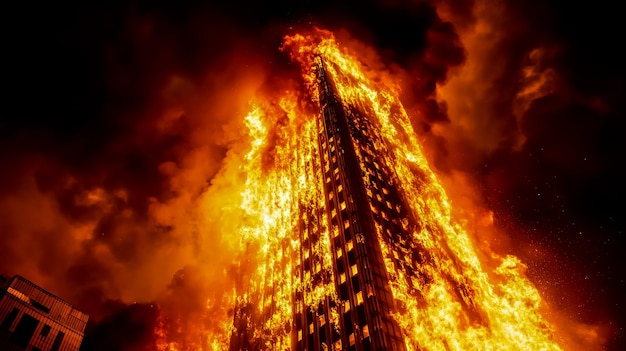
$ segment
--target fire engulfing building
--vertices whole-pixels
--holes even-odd
[[[317,56],[314,69],[317,79],[319,104],[321,109],[316,121],[319,158],[311,167],[321,170],[317,175],[322,174],[324,205],[317,208],[303,207],[297,230],[300,236],[300,249],[296,258],[295,276],[303,285],[314,285],[294,293],[293,300],[293,323],[290,327],[293,350],[405,350],[404,342],[398,325],[391,317],[393,302],[376,226],[387,234],[384,244],[391,245],[415,262],[419,259],[419,253],[410,251],[401,225],[409,216],[398,192],[394,189],[392,176],[379,158],[382,154],[374,151],[372,136],[369,132],[369,122],[358,111],[342,105],[325,70],[323,61]],[[235,316],[236,331],[231,341],[231,349],[264,349],[260,343],[254,344],[255,337],[247,334],[241,320],[248,320],[252,317],[240,307]],[[312,305],[304,295],[315,290],[316,286],[334,289],[323,293],[326,297]],[[322,261],[332,256],[332,271],[322,270]],[[322,228],[329,228],[330,241],[321,240]],[[396,259],[398,265],[406,264],[404,260]],[[263,322],[263,316],[257,322]]]
[[[286,37],[282,48],[301,66],[306,92],[270,97],[274,101],[255,104],[245,120],[251,141],[243,168],[247,178],[242,197],[241,209],[245,216],[239,231],[245,252],[237,261],[238,267],[229,350],[502,350],[559,350],[552,327],[539,312],[542,299],[524,275],[525,266],[514,256],[478,250],[463,224],[453,218],[450,202],[438,178],[427,162],[408,114],[399,99],[400,88],[390,76],[361,64],[357,58],[340,47],[331,33],[321,30],[310,36],[298,35]]]
[[[79,350],[83,337],[88,315],[79,311],[66,302],[24,278],[20,276],[15,276],[5,284],[0,292],[0,349],[4,351],[75,351]]]

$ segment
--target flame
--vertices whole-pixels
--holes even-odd
[[[402,223],[403,230],[410,234],[407,246],[421,255],[418,263],[403,248],[385,239],[385,228],[376,226],[396,308],[392,316],[400,327],[408,350],[560,350],[555,330],[540,313],[544,305],[538,291],[525,276],[525,265],[513,256],[499,256],[489,253],[499,265],[491,271],[481,263],[478,250],[464,227],[453,219],[450,202],[438,178],[427,162],[408,115],[399,99],[400,86],[381,72],[371,71],[347,48],[341,47],[331,32],[316,30],[306,35],[298,34],[285,37],[282,49],[301,65],[307,92],[288,90],[277,96],[261,96],[251,103],[250,111],[244,118],[248,147],[242,154],[239,169],[243,186],[238,198],[238,206],[222,210],[240,212],[241,222],[237,228],[240,251],[235,261],[240,273],[238,285],[222,302],[228,304],[234,314],[224,314],[219,328],[204,333],[203,350],[227,349],[230,341],[239,339],[239,348],[286,350],[292,348],[292,338],[303,338],[293,330],[293,315],[302,307],[295,303],[295,296],[301,296],[305,306],[314,306],[325,301],[333,301],[338,305],[334,282],[344,277],[335,277],[330,240],[335,235],[327,223],[316,119],[318,95],[313,67],[315,56],[322,57],[342,102],[357,108],[370,124],[370,137],[381,168],[406,201],[409,215]],[[181,345],[168,341],[163,321],[159,321],[156,333],[159,350],[179,350]],[[312,257],[313,273],[327,279],[318,280],[309,273],[301,273],[296,267]],[[338,308],[331,307],[329,324],[338,326]],[[365,181],[371,170],[362,162],[360,166]],[[485,221],[492,224],[494,214],[490,212]],[[375,192],[368,192],[371,202],[375,201]],[[332,349],[342,349],[340,342]]]
[[[482,268],[476,250],[465,229],[452,220],[450,203],[442,186],[426,161],[407,114],[398,98],[400,90],[392,81],[376,80],[366,74],[366,70],[355,56],[339,46],[331,32],[319,31],[310,36],[296,35],[286,39],[286,46],[298,49],[291,51],[292,57],[307,66],[314,55],[321,55],[327,63],[327,69],[334,80],[341,99],[348,104],[361,107],[376,127],[375,149],[387,156],[379,159],[386,161],[387,169],[394,170],[401,189],[409,203],[414,216],[419,222],[412,233],[412,248],[428,250],[429,260],[398,270],[391,257],[397,249],[388,245],[382,247],[388,270],[391,274],[391,289],[394,297],[405,307],[394,315],[401,326],[409,349],[445,350],[449,349],[512,350],[531,349],[554,350],[560,349],[554,338],[554,332],[538,311],[542,301],[538,292],[523,275],[524,265],[516,258],[510,255],[500,259],[501,264],[491,275]],[[419,282],[419,292],[415,292],[407,281],[408,269],[418,271],[418,276],[427,277],[428,283]],[[384,243],[382,231],[379,227],[379,240]]]

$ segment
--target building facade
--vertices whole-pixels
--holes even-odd
[[[374,150],[375,134],[369,132],[370,124],[358,110],[341,102],[321,59],[317,56],[314,67],[320,111],[316,117],[316,151],[310,167],[316,179],[308,180],[321,183],[321,202],[299,200],[299,218],[295,230],[299,238],[299,247],[293,252],[283,249],[280,255],[283,259],[291,259],[294,264],[292,305],[293,309],[292,324],[280,329],[291,338],[290,350],[347,350],[356,351],[379,350],[406,350],[400,328],[392,317],[395,307],[389,284],[388,269],[382,255],[381,245],[393,246],[396,253],[403,249],[402,243],[406,241],[403,225],[409,215],[399,193],[394,187],[393,174],[379,158],[385,156],[383,150]],[[255,314],[253,304],[243,304],[235,307],[234,330],[229,350],[252,350],[281,349],[270,334],[276,332],[267,330],[276,302],[272,293],[277,287],[273,285],[262,288],[266,298],[259,298],[261,311]],[[398,265],[406,264],[404,256],[414,262],[407,247],[395,260]],[[266,326],[255,330],[251,325]],[[381,231],[386,234],[381,243]],[[289,243],[285,243],[280,247],[287,248]],[[388,256],[387,261],[395,259]]]
[[[79,350],[84,334],[85,327],[88,320],[88,315],[76,309],[64,301],[21,276],[15,276],[7,282],[0,293],[0,350],[7,351],[75,351]]]
[[[401,219],[398,200],[389,184],[391,179],[380,166],[385,163],[376,160],[381,154],[374,151],[366,119],[361,117],[357,111],[342,105],[325,70],[322,60],[318,57],[316,61],[319,101],[321,112],[317,121],[319,146],[323,176],[326,216],[331,235],[330,248],[332,255],[338,312],[338,326],[323,322],[330,319],[331,308],[336,302],[329,300],[317,306],[301,306],[302,313],[295,314],[296,337],[295,350],[347,349],[352,350],[404,350],[404,343],[400,330],[390,315],[393,311],[393,299],[390,291],[376,226],[390,227]],[[303,259],[300,267],[305,275],[311,270],[315,270],[313,263],[308,264],[308,259]],[[297,296],[295,304],[305,304]]]

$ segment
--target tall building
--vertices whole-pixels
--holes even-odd
[[[75,351],[79,350],[84,334],[85,327],[88,320],[88,315],[76,309],[64,301],[21,276],[15,276],[6,283],[0,292],[0,349],[4,351]]]
[[[525,266],[516,257],[479,249],[486,241],[477,233],[468,233],[465,208],[455,214],[439,179],[426,160],[411,117],[400,101],[403,76],[380,69],[376,61],[366,65],[336,42],[331,32],[316,29],[311,35],[286,36],[283,48],[301,67],[307,95],[290,92],[278,93],[263,105],[255,105],[245,120],[251,142],[242,167],[247,177],[242,196],[240,234],[243,252],[237,260],[233,321],[230,350],[351,350],[560,350],[552,327],[541,315],[542,298],[524,274]],[[309,96],[314,104],[304,102],[303,96]]]
[[[293,307],[293,323],[283,329],[291,333],[291,350],[405,350],[405,344],[399,327],[392,317],[394,303],[389,285],[387,270],[383,258],[377,227],[390,234],[385,238],[387,243],[402,248],[403,238],[402,222],[409,214],[403,211],[404,206],[400,196],[393,186],[393,177],[378,158],[385,156],[380,152],[375,152],[368,122],[357,110],[342,104],[321,59],[316,57],[314,70],[316,74],[320,112],[317,116],[317,158],[310,165],[322,179],[310,180],[323,183],[323,206],[301,206],[297,230],[300,246],[293,258],[295,286],[304,286],[295,290],[291,303]],[[278,303],[270,296],[262,313],[254,315],[251,304],[237,306],[235,313],[235,330],[231,339],[230,350],[264,350],[268,345],[274,345],[272,340],[262,343],[263,335],[251,335],[250,324],[265,325],[273,312],[271,305]],[[324,297],[320,299],[306,298],[317,289],[322,289]],[[331,271],[324,269],[324,260],[330,260]],[[265,286],[269,296],[276,286]],[[322,238],[323,232],[330,234],[330,240]],[[398,259],[397,264],[405,262]]]
[[[321,160],[327,216],[331,235],[331,246],[336,290],[339,303],[338,326],[322,323],[329,319],[331,301],[317,306],[302,306],[302,312],[295,315],[296,332],[307,337],[297,338],[295,350],[324,350],[332,343],[336,348],[352,350],[404,350],[404,345],[399,328],[390,316],[393,310],[393,303],[379,241],[377,235],[376,226],[381,226],[385,229],[398,229],[402,217],[400,199],[389,184],[390,177],[381,166],[384,162],[376,161],[382,154],[374,152],[367,121],[354,109],[342,105],[326,72],[322,61],[318,56],[316,61],[319,101],[321,112],[317,121],[319,147],[321,151]],[[305,271],[315,269],[305,259],[301,269]],[[401,240],[401,230],[393,230],[397,237],[388,239]],[[304,304],[297,297],[296,304]],[[364,173],[361,166],[365,167],[368,173]]]

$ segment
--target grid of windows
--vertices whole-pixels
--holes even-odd
[[[83,333],[88,317],[87,315],[75,309],[67,303],[20,276],[16,276],[10,282],[6,292],[0,300],[0,315],[1,327],[11,333],[10,340],[0,341],[0,349],[3,342],[8,342],[30,350],[51,351],[77,351],[82,341]]]

